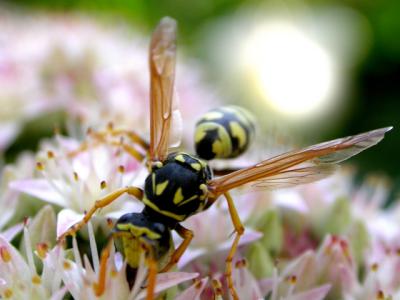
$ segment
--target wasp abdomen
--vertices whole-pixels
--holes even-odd
[[[250,112],[238,106],[225,106],[207,112],[196,124],[195,139],[195,147],[197,155],[202,158],[208,160],[215,158],[234,158],[246,151],[254,135],[255,129],[254,118]]]

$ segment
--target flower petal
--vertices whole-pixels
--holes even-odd
[[[1,233],[4,238],[8,241],[10,241],[18,234],[22,231],[24,225],[22,224],[24,223],[19,223],[9,228],[3,232]]]
[[[198,273],[176,272],[169,272],[167,273],[157,274],[155,293],[158,293],[169,288],[177,285],[188,280],[194,279],[194,278],[198,277]],[[142,299],[146,297],[146,291],[141,291],[138,296],[137,299]]]
[[[48,181],[44,179],[24,179],[22,180],[18,180],[10,182],[9,187],[14,190],[25,193],[32,196],[36,197],[44,201],[54,204],[62,206],[66,205],[65,201],[61,195],[55,191]]]
[[[208,280],[208,277],[206,277],[201,280],[197,282],[196,282],[191,286],[185,290],[179,295],[174,299],[176,300],[195,300],[199,299],[200,295],[204,289]]]
[[[316,300],[323,300],[328,293],[331,287],[331,285],[329,284],[325,284],[325,285],[309,290],[304,292],[298,293],[287,298],[287,300],[311,300],[309,299]]]
[[[66,231],[73,225],[82,219],[84,216],[83,214],[79,214],[70,209],[63,209],[58,213],[57,220],[57,238],[61,235]]]

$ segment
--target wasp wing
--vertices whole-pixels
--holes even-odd
[[[159,160],[164,160],[168,153],[168,149],[170,142],[170,132],[173,119],[179,120],[177,107],[174,103],[174,86],[176,58],[176,36],[177,26],[176,21],[168,17],[164,17],[160,22],[153,34],[151,39],[149,55],[150,79],[150,160],[154,161]]]
[[[337,139],[307,147],[303,149],[286,153],[263,161],[253,166],[210,180],[208,185],[211,196],[215,198],[233,188],[249,183],[255,183],[255,187],[278,188],[292,186],[300,184],[307,183],[321,179],[331,174],[335,168],[335,164],[345,160],[376,144],[383,139],[385,133],[393,128],[387,127],[360,134]]]

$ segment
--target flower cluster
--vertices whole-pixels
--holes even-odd
[[[109,241],[110,232],[116,220],[125,213],[142,211],[143,204],[129,195],[123,195],[97,212],[87,225],[67,245],[56,244],[57,238],[89,211],[96,201],[120,188],[131,186],[142,187],[147,173],[145,163],[128,149],[146,154],[124,134],[112,134],[110,122],[118,129],[133,130],[146,138],[148,131],[148,101],[147,50],[142,39],[125,29],[113,30],[76,16],[18,17],[6,11],[0,11],[0,87],[0,102],[2,106],[0,128],[0,151],[10,144],[25,120],[49,111],[62,110],[67,114],[69,137],[56,132],[53,138],[42,140],[37,154],[20,154],[15,163],[0,168],[0,297],[6,299],[113,299],[142,299],[146,297],[151,270],[147,255],[140,255],[133,280],[127,262]],[[342,299],[348,300],[369,299],[400,299],[400,251],[399,236],[400,205],[382,210],[389,189],[387,180],[380,177],[371,177],[358,187],[353,184],[354,173],[349,169],[344,169],[328,179],[291,189],[272,191],[250,191],[244,187],[231,192],[236,208],[246,229],[238,244],[238,250],[233,259],[232,280],[239,299],[303,300]],[[173,271],[156,275],[154,293],[169,299],[230,299],[225,261],[234,239],[234,231],[227,203],[221,200],[205,211],[189,218],[182,225],[194,232],[193,240]],[[211,92],[199,82],[198,70],[192,66],[178,64],[177,90],[182,100],[181,106],[186,140],[192,140],[194,117],[216,105]],[[177,246],[182,240],[176,235],[172,238]],[[26,83],[22,89],[18,86],[21,81]]]

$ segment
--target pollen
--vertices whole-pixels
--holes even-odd
[[[53,151],[47,151],[47,156],[49,159],[53,159],[55,156]]]
[[[37,275],[36,275],[32,277],[32,283],[37,285],[41,284],[41,278]]]
[[[105,180],[103,180],[102,182],[101,180],[100,187],[102,190],[106,188],[107,186],[107,184]]]
[[[214,278],[212,281],[212,287],[216,296],[221,295],[222,295],[222,286],[221,282],[217,279]]]
[[[115,278],[116,276],[117,278],[118,273],[116,269],[112,269],[110,272],[111,277]]]
[[[200,289],[202,285],[201,280],[197,278],[195,278],[194,281],[194,285],[196,289]]]
[[[240,259],[242,260],[238,260],[235,264],[235,267],[238,268],[243,268],[247,266],[247,261],[244,259]]]
[[[111,218],[107,218],[107,224],[109,228],[111,228],[115,225],[114,224]]]
[[[380,290],[377,292],[376,299],[379,300],[384,300],[385,298],[385,296],[382,290]]]
[[[73,172],[73,177],[75,181],[79,181],[79,176],[77,172]]]
[[[3,261],[6,263],[10,262],[12,258],[10,253],[5,246],[1,246],[3,247],[0,247],[0,255]]]
[[[111,122],[110,121],[107,125],[107,130],[108,130],[112,131],[114,127],[114,124]]]
[[[379,267],[378,263],[373,263],[371,266],[371,270],[374,272],[376,272],[379,268]]]
[[[13,291],[11,289],[7,288],[8,289],[5,289],[3,293],[3,297],[7,299],[8,298],[12,298],[13,294]]]
[[[47,243],[38,243],[36,247],[37,254],[41,259],[45,259],[46,258],[49,247]]]
[[[36,169],[39,171],[43,171],[44,169],[44,164],[41,162],[36,162]]]
[[[119,165],[121,166],[118,166],[118,172],[123,173],[125,172],[125,167],[123,165]]]
[[[71,262],[69,262],[65,260],[64,260],[63,264],[63,268],[66,270],[70,270],[72,267],[70,263]]]
[[[288,276],[285,278],[286,282],[287,282],[292,285],[295,285],[297,281],[297,276],[293,275],[289,275],[291,276]]]

